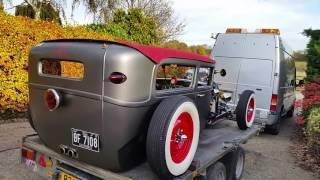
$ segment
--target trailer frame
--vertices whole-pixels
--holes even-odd
[[[118,173],[96,167],[76,160],[55,152],[44,145],[37,134],[32,134],[24,137],[23,136],[21,148],[34,151],[35,153],[35,162],[30,164],[21,154],[21,162],[31,169],[35,172],[49,179],[59,179],[60,172],[64,172],[80,179],[113,179],[118,180],[141,179],[159,179],[152,171],[146,162],[145,162],[134,168],[128,171]],[[186,180],[199,178],[206,179],[207,168],[213,165],[234,151],[249,140],[253,136],[258,135],[263,128],[263,125],[259,124],[255,124],[250,128],[246,130],[239,130],[235,121],[222,121],[209,128],[205,129],[201,132],[197,152],[191,165],[185,173],[175,178],[175,180]],[[51,169],[48,170],[38,165],[36,159],[43,155],[53,161]],[[231,177],[229,172],[229,176],[227,173],[228,180]]]

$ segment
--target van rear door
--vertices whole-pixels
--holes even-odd
[[[257,101],[257,108],[261,110],[262,109],[268,110],[270,105],[270,101],[272,92],[272,79],[273,65],[271,60],[250,59],[242,58],[215,57],[218,62],[216,65],[216,70],[226,69],[226,75],[222,77],[219,73],[215,75],[215,81],[224,92],[228,94],[231,94],[232,98],[231,105],[232,103],[235,107],[241,93],[246,90],[251,90],[255,92]]]
[[[269,110],[270,106],[270,101],[272,93],[272,74],[273,70],[272,67],[272,62],[271,60],[249,59],[242,59],[241,64],[238,81],[237,92],[238,95],[242,93],[242,92],[246,90],[250,90],[254,91],[256,96],[257,108],[259,110],[263,109],[265,110]]]
[[[235,104],[237,96],[236,97],[238,78],[241,64],[241,60],[237,58],[220,57],[216,57],[217,62],[215,68],[218,72],[224,69],[227,73],[223,76],[222,77],[219,73],[214,76],[214,82],[218,84],[219,88],[219,89],[223,90],[225,94],[227,94],[231,95],[231,104]]]
[[[252,90],[255,92],[257,101],[257,111],[264,109],[264,111],[269,111],[273,84],[273,73],[275,73],[273,69],[276,55],[276,38],[274,34],[246,33],[223,33],[218,35],[211,55],[216,61],[216,70],[225,69],[227,74],[224,78],[219,74],[214,75],[215,81],[219,84],[221,84],[220,88],[223,90],[232,92],[232,105],[236,106],[240,94],[245,90]]]

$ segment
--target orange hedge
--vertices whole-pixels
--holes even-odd
[[[0,12],[0,87],[0,112],[13,111],[23,112],[27,110],[28,100],[28,85],[27,87],[28,76],[27,71],[23,69],[27,64],[29,51],[31,47],[45,40],[64,38],[80,38],[99,39],[112,40],[112,37],[104,33],[87,32],[83,27],[62,27],[57,24],[45,21],[37,21],[24,17],[19,17],[13,16]]]

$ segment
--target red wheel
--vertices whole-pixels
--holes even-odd
[[[255,115],[256,103],[254,93],[253,91],[246,90],[241,94],[236,110],[236,118],[238,126],[240,129],[244,130],[252,126],[254,121]]]
[[[246,112],[247,114],[246,118],[247,124],[253,122],[255,113],[255,100],[253,95],[253,93],[249,99],[249,102],[247,106]]]
[[[189,167],[194,157],[198,144],[200,129],[199,115],[196,107],[190,98],[179,96],[177,97],[169,98],[160,103],[153,116],[149,126],[147,138],[147,155],[148,161],[152,169],[159,175],[165,178],[169,178],[183,174]]]
[[[187,156],[190,150],[192,144],[193,136],[193,125],[192,118],[190,114],[186,112],[183,112],[178,118],[175,123],[171,134],[170,143],[170,152],[172,160],[176,163],[181,163]]]

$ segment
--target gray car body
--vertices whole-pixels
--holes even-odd
[[[77,151],[79,160],[102,168],[117,171],[121,171],[129,168],[144,160],[145,154],[145,142],[148,126],[153,113],[161,101],[172,96],[183,95],[193,99],[198,109],[202,127],[205,126],[207,116],[210,112],[211,86],[197,87],[197,73],[195,73],[193,87],[170,90],[163,90],[159,91],[155,89],[157,69],[163,64],[176,63],[196,66],[196,71],[199,71],[199,67],[214,67],[214,64],[192,60],[169,58],[156,64],[136,49],[120,44],[102,41],[72,40],[56,40],[42,43],[32,48],[29,59],[29,86],[31,119],[39,136],[46,146],[59,153],[59,145],[71,147]],[[45,75],[41,73],[40,63],[41,59],[71,60],[83,63],[85,76],[82,80],[76,80]],[[79,129],[100,135],[100,152],[95,152],[73,146],[71,128]],[[57,90],[62,96],[63,101],[59,108],[53,111],[49,111],[44,102],[44,92],[50,88]],[[112,84],[107,77],[113,72],[122,72],[128,77],[124,84]]]
[[[281,112],[283,114],[294,108],[295,94],[295,67],[292,52],[289,47],[287,47],[279,35],[275,34],[249,33],[223,33],[218,34],[211,55],[216,61],[216,70],[225,69],[227,73],[226,76],[216,75],[214,80],[222,90],[232,95],[232,101],[228,104],[235,109],[240,94],[245,90],[251,90],[255,92],[257,104],[257,108],[255,121],[269,125],[275,124]],[[277,95],[278,99],[277,104],[277,110],[271,113],[270,109],[272,94]]]

